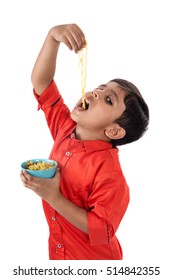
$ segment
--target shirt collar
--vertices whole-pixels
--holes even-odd
[[[82,141],[86,151],[87,152],[102,150],[112,149],[113,148],[111,143],[105,141],[97,140],[90,140],[86,141]]]

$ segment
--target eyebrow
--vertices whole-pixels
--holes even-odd
[[[116,92],[111,89],[110,90],[114,95],[117,101],[119,101],[118,94],[117,96]],[[98,89],[100,87],[102,87],[106,88],[108,86],[104,84],[100,84],[102,85],[99,85]]]

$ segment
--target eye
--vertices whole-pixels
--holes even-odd
[[[105,99],[106,103],[110,104],[111,106],[112,104],[112,102],[110,97],[108,96],[106,96]]]

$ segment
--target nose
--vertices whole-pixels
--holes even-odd
[[[98,99],[98,93],[95,91],[94,92],[93,90],[92,95],[95,99]]]

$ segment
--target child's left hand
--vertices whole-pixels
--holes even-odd
[[[51,204],[55,200],[57,201],[60,196],[61,196],[60,187],[60,173],[58,169],[54,177],[53,178],[47,179],[35,177],[31,175],[26,171],[21,171],[20,177],[24,186],[32,190],[43,199],[49,203]]]

